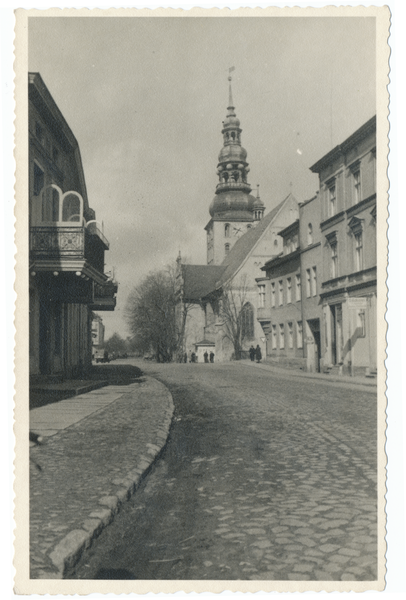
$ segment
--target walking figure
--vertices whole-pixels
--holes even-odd
[[[207,350],[206,350],[204,354],[204,362],[207,363],[210,361],[208,359],[209,357]]]
[[[259,345],[260,344],[258,344],[255,350],[255,356],[258,363],[261,361],[262,357],[261,349]]]
[[[210,355],[210,363],[214,363],[214,356],[215,356],[213,352],[211,350]]]
[[[251,361],[254,361],[255,359],[256,350],[255,349],[253,346],[252,344],[249,350],[249,353]]]

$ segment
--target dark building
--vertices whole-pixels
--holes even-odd
[[[30,340],[29,345],[30,375],[61,375],[67,377],[79,376],[91,364],[92,354],[92,311],[114,310],[117,284],[104,273],[104,256],[109,244],[96,218],[95,212],[89,205],[78,143],[39,74],[29,73],[29,219],[30,233],[29,260]]]

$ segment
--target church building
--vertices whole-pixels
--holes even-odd
[[[177,276],[179,295],[179,318],[183,315],[184,339],[182,354],[194,352],[200,362],[205,354],[214,352],[216,362],[245,357],[251,345],[260,346],[264,356],[266,352],[266,337],[256,314],[261,304],[261,287],[256,280],[264,275],[260,268],[268,261],[282,252],[282,239],[278,233],[299,218],[299,212],[297,200],[290,194],[266,215],[264,203],[259,196],[258,186],[256,196],[251,194],[252,189],[248,181],[249,167],[246,150],[241,145],[241,128],[233,103],[230,77],[227,115],[222,127],[223,145],[219,154],[217,167],[218,183],[215,190],[215,196],[209,208],[210,219],[205,228],[207,237],[207,265],[183,265],[179,256],[177,263]],[[239,337],[239,345],[234,343]]]

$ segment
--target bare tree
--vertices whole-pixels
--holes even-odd
[[[129,328],[132,334],[132,346],[137,352],[153,354],[158,362],[169,362],[175,359],[182,362],[185,351],[185,333],[187,316],[192,304],[184,303],[181,294],[181,289],[177,276],[177,269],[169,265],[166,269],[151,273],[137,286],[130,293],[125,310],[125,317]]]
[[[252,305],[247,301],[248,291],[247,276],[242,276],[240,280],[229,284],[223,287],[223,293],[220,300],[219,307],[219,315],[223,328],[223,336],[230,341],[233,346],[235,359],[240,360],[244,341],[248,339],[252,339],[253,319]]]
[[[140,284],[133,289],[129,296],[125,310],[125,317],[133,338],[134,345],[140,352],[153,354],[158,362],[171,362],[179,344],[175,311],[177,301],[173,275],[170,269],[150,273]]]

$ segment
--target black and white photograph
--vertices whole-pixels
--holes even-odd
[[[17,227],[17,331],[27,332],[17,344],[17,395],[26,392],[25,417],[15,421],[23,459],[15,472],[26,498],[17,511],[21,525],[16,543],[17,580],[23,593],[61,593],[179,591],[381,591],[385,584],[386,521],[385,506],[385,334],[388,192],[388,44],[389,10],[385,7],[328,9],[270,9],[266,11],[140,11],[17,11],[16,207]]]

